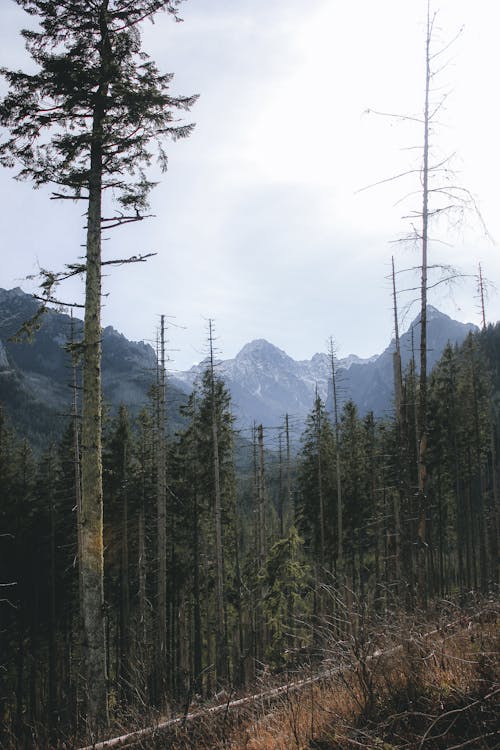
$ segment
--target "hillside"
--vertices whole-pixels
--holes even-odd
[[[217,362],[217,371],[231,391],[234,412],[240,425],[246,427],[256,422],[274,426],[282,424],[286,412],[299,423],[303,423],[312,406],[316,390],[327,405],[327,409],[332,410],[331,377],[331,363],[328,354],[318,352],[309,360],[297,361],[265,339],[259,339],[246,344],[234,358]],[[392,340],[382,354],[363,359],[352,354],[336,362],[341,403],[352,398],[363,415],[372,410],[377,418],[391,413],[393,394],[393,371],[392,354],[396,343]],[[429,305],[428,312],[428,368],[432,370],[448,342],[460,345],[470,331],[478,330],[475,325],[456,321]],[[403,368],[407,367],[412,357],[412,348],[417,361],[420,336],[420,319],[418,315],[400,340]],[[175,374],[173,382],[188,392],[207,364],[203,362],[184,372]]]
[[[49,437],[55,438],[60,434],[61,422],[70,411],[71,397],[71,358],[67,348],[72,336],[76,342],[82,339],[83,322],[77,318],[72,319],[66,312],[50,309],[42,316],[39,328],[34,332],[31,341],[25,338],[19,342],[11,340],[26,321],[33,317],[39,306],[38,302],[19,288],[0,291],[0,401],[19,432],[37,443]],[[124,403],[132,414],[136,414],[148,401],[148,393],[156,378],[156,356],[152,347],[147,343],[130,341],[113,327],[109,326],[102,331],[102,380],[104,401],[115,412],[120,404]],[[185,398],[172,385],[169,402],[171,419],[178,420],[178,406]]]
[[[76,318],[72,321],[67,313],[52,309],[44,315],[30,342],[15,343],[12,339],[24,322],[34,316],[39,304],[33,297],[17,289],[0,290],[0,401],[20,432],[38,444],[44,435],[57,436],[61,418],[69,412],[71,397],[69,386],[71,362],[67,347],[71,338],[71,325],[76,342],[82,337],[83,322]],[[316,389],[331,411],[331,364],[327,353],[317,353],[309,360],[297,361],[265,339],[258,339],[245,345],[235,358],[218,362],[217,371],[231,392],[233,410],[239,427],[248,427],[256,422],[269,426],[281,425],[286,413],[300,426],[311,409]],[[114,413],[120,403],[124,403],[133,415],[147,403],[148,392],[155,380],[156,356],[152,346],[143,342],[130,341],[113,327],[109,326],[103,330],[102,382],[104,399]],[[391,412],[393,395],[392,376],[393,340],[382,354],[363,359],[353,354],[337,361],[338,381],[341,402],[352,398],[363,415],[372,410],[377,417]],[[447,343],[460,344],[469,331],[477,329],[470,323],[460,323],[430,306],[428,316],[428,363],[431,370]],[[205,361],[186,371],[169,377],[168,409],[171,426],[179,424],[178,409],[205,368]],[[407,366],[414,352],[418,352],[420,320],[418,316],[401,338],[403,367]]]
[[[17,287],[11,290],[0,290],[0,400],[19,432],[38,444],[45,436],[55,437],[59,434],[61,421],[70,409],[71,360],[67,348],[71,338],[71,326],[76,342],[81,338],[84,323],[76,318],[72,321],[67,313],[52,309],[45,313],[31,341],[13,342],[12,338],[35,313],[40,303]],[[309,360],[297,361],[265,339],[258,339],[245,345],[235,358],[218,362],[217,371],[231,392],[233,410],[239,427],[247,428],[257,422],[271,427],[281,425],[285,414],[289,414],[296,425],[301,425],[310,411],[316,389],[331,411],[331,364],[327,353],[317,353]],[[130,341],[113,327],[103,328],[102,343],[103,350],[102,367],[103,398],[114,413],[120,403],[124,403],[133,415],[147,403],[149,390],[155,379],[157,355],[148,343]],[[337,361],[340,400],[353,399],[362,414],[373,411],[376,416],[384,416],[392,410],[392,353],[395,345],[393,340],[382,354],[363,359],[352,354]],[[431,370],[447,343],[460,344],[475,326],[458,322],[429,306],[428,319],[428,363]],[[171,428],[179,424],[178,408],[206,367],[205,361],[188,370],[169,377],[168,415]],[[418,316],[401,338],[403,367],[407,366],[418,343],[420,323]]]

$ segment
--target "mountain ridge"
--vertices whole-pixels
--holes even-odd
[[[43,419],[56,423],[55,413],[65,411],[70,400],[69,383],[70,358],[64,347],[69,341],[71,324],[77,341],[82,334],[83,322],[53,308],[43,316],[40,328],[35,332],[33,344],[15,344],[10,339],[26,320],[33,316],[40,304],[18,287],[12,290],[0,290],[0,397],[15,420],[25,411],[24,426],[29,434],[28,415],[37,412]],[[331,410],[331,359],[326,353],[317,352],[309,359],[296,360],[263,337],[245,344],[234,358],[217,361],[216,368],[231,393],[234,413],[239,427],[247,427],[257,423],[281,425],[286,414],[301,423],[310,412],[316,391]],[[111,325],[103,329],[103,350],[102,369],[104,398],[114,410],[124,402],[134,414],[147,403],[149,390],[154,382],[157,364],[155,351],[148,343],[130,341]],[[392,410],[394,338],[381,354],[366,358],[351,354],[336,361],[341,400],[353,399],[362,414],[372,410],[376,416],[384,416]],[[428,311],[428,360],[430,371],[447,343],[460,344],[469,332],[479,330],[472,323],[459,323],[430,305]],[[169,374],[169,404],[171,425],[179,424],[176,406],[186,398],[208,364],[206,359],[183,372]],[[403,368],[407,366],[412,356],[412,348],[420,339],[420,318],[419,314],[400,338]]]
[[[259,338],[244,345],[234,358],[217,360],[216,368],[231,392],[234,411],[240,425],[248,427],[255,421],[266,423],[281,423],[286,413],[302,421],[310,411],[316,391],[331,409],[331,362],[329,354],[318,352],[309,359],[295,360],[281,349],[265,339]],[[336,360],[342,402],[352,397],[362,414],[372,410],[376,416],[383,416],[390,411],[393,397],[393,370],[392,357],[396,341],[393,339],[381,354],[365,358],[352,354]],[[456,321],[429,304],[428,309],[428,365],[430,371],[448,342],[460,344],[469,332],[479,330],[474,324]],[[417,315],[400,339],[403,369],[407,366],[412,356],[411,341],[420,341],[420,315]],[[208,364],[206,359],[185,371],[171,376],[172,383],[189,391]]]
[[[13,424],[36,444],[43,442],[45,434],[52,440],[60,436],[62,420],[67,419],[70,409],[71,358],[67,348],[73,338],[77,342],[83,337],[83,322],[77,318],[71,318],[66,312],[51,308],[44,313],[29,342],[11,340],[26,321],[31,319],[41,305],[37,300],[17,287],[11,290],[0,289],[0,399]],[[148,403],[148,394],[156,378],[157,359],[154,349],[142,341],[130,341],[111,325],[102,330],[102,383],[104,400],[111,408],[111,413],[115,413],[120,404],[124,403],[133,415]],[[186,397],[172,386],[172,394],[177,404]],[[174,425],[179,423],[176,409],[170,408],[170,416]]]

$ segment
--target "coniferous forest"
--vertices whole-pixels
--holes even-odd
[[[407,369],[402,370],[396,330],[393,410],[385,419],[363,412],[342,394],[332,345],[331,404],[315,396],[298,442],[291,439],[290,415],[284,414],[281,426],[257,424],[249,432],[236,429],[229,390],[216,371],[213,326],[209,323],[206,367],[173,423],[165,417],[171,412],[162,317],[149,399],[133,417],[123,404],[115,413],[103,407],[101,395],[101,281],[103,265],[143,262],[145,256],[102,262],[101,233],[147,216],[150,183],[145,175],[154,149],[165,167],[164,140],[188,137],[193,126],[179,122],[197,98],[172,95],[169,75],[162,74],[141,48],[139,24],[163,10],[178,19],[176,0],[125,0],[68,1],[16,0],[23,9],[41,19],[41,29],[24,33],[27,47],[40,72],[3,71],[10,89],[0,107],[0,124],[10,135],[0,146],[2,165],[17,168],[36,185],[55,184],[55,198],[83,201],[86,214],[86,255],[59,272],[42,272],[42,313],[25,325],[29,334],[43,323],[43,305],[56,304],[59,283],[75,275],[86,279],[84,337],[68,347],[68,404],[58,440],[33,447],[0,408],[0,746],[10,748],[78,747],[188,713],[191,707],[284,684],[291,674],[320,673],[335,644],[351,643],[358,672],[363,717],[371,718],[379,706],[367,644],[407,616],[431,614],[442,601],[460,610],[480,600],[494,602],[499,582],[500,325],[485,325],[458,346],[448,346],[431,373],[426,366],[427,232],[428,163],[423,165],[421,339]],[[489,702],[483,716],[483,745],[465,739],[461,746],[493,747],[496,735]],[[481,661],[485,695],[470,701],[463,711],[498,693],[498,681]],[[297,748],[301,748],[293,699],[286,693]],[[120,206],[111,219],[102,208],[110,191]],[[434,725],[430,722],[414,743],[404,747],[421,747]],[[192,747],[209,747],[196,736],[182,739]],[[313,744],[313,727],[308,747],[348,747],[340,744]],[[362,747],[402,747],[367,742]],[[184,747],[180,741],[156,746]]]
[[[334,613],[332,590],[348,609],[361,601],[367,610],[389,618],[401,609],[423,609],[436,599],[467,600],[474,592],[488,594],[498,585],[498,395],[500,391],[500,326],[492,327],[468,338],[460,348],[446,348],[428,383],[429,445],[425,550],[419,550],[414,365],[404,375],[399,418],[376,420],[370,413],[361,418],[354,403],[348,400],[339,411],[337,424],[319,397],[311,406],[298,453],[287,451],[285,418],[278,450],[265,426],[257,425],[250,439],[235,432],[228,390],[209,366],[182,411],[183,428],[173,434],[161,425],[161,377],[153,384],[151,401],[132,422],[124,406],[105,422],[103,438],[105,637],[110,714],[125,717],[202,700],[229,686],[238,691],[252,687],[264,673],[282,675],[320,654],[324,627]],[[2,415],[0,434],[2,617],[2,741],[6,747],[29,747],[34,736],[42,748],[63,737],[84,735],[85,698],[78,549],[79,467],[79,418],[69,420],[59,439],[36,456]]]

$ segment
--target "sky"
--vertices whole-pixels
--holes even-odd
[[[182,7],[183,23],[176,24],[164,13],[143,27],[143,44],[163,72],[174,72],[172,93],[201,96],[184,121],[197,123],[191,138],[167,145],[170,166],[151,196],[152,219],[112,231],[104,244],[105,259],[157,252],[147,263],[113,269],[104,279],[103,325],[112,325],[132,340],[154,340],[161,313],[167,315],[170,369],[186,369],[206,354],[207,319],[215,320],[216,346],[221,358],[233,358],[246,342],[264,337],[296,359],[309,359],[334,337],[339,357],[353,353],[366,357],[382,351],[394,335],[390,275],[391,255],[395,257],[402,329],[418,314],[417,296],[415,275],[403,270],[420,264],[419,243],[404,240],[412,231],[412,212],[421,210],[420,166],[422,155],[426,0],[224,0],[187,0]],[[431,104],[442,104],[431,128],[431,164],[446,162],[448,184],[466,188],[478,210],[453,211],[431,229],[430,265],[454,266],[453,281],[430,289],[429,301],[456,319],[481,323],[476,277],[479,261],[487,282],[486,316],[492,323],[500,319],[500,297],[495,286],[500,278],[499,146],[500,104],[498,93],[500,5],[493,0],[441,0],[435,3],[434,64]],[[0,172],[0,191],[3,210],[0,287],[36,291],[36,281],[25,279],[42,268],[57,270],[81,256],[84,239],[82,205],[50,200],[50,191],[13,180],[13,171]],[[0,0],[0,67],[30,67],[19,31],[29,20],[13,0]],[[82,283],[73,280],[60,288],[59,295],[65,302],[82,301]]]

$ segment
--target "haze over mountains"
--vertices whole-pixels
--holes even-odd
[[[35,331],[31,342],[16,343],[11,340],[25,322],[33,316],[41,304],[18,288],[10,290],[0,290],[0,399],[20,433],[35,439],[46,433],[50,438],[60,434],[61,422],[69,413],[71,405],[71,357],[66,347],[72,339],[70,315],[51,309],[42,316],[40,329]],[[155,377],[156,357],[152,347],[142,342],[131,342],[110,326],[103,330],[102,382],[104,399],[114,410],[123,401],[132,412],[136,412],[147,402],[147,393]],[[75,342],[81,340],[83,328],[82,320],[74,319],[73,334]]]
[[[35,332],[32,343],[14,343],[9,340],[19,329],[24,321],[32,317],[40,303],[17,287],[12,290],[0,290],[0,400],[22,432],[31,435],[37,431],[36,422],[49,424],[55,429],[60,422],[60,415],[68,412],[71,399],[70,384],[70,356],[65,348],[71,337],[71,320],[67,314],[53,310],[43,315],[41,328]],[[328,405],[331,400],[331,364],[327,353],[317,353],[309,360],[296,361],[265,339],[258,339],[245,345],[234,359],[217,362],[217,371],[231,391],[233,407],[238,426],[247,427],[255,422],[270,426],[281,425],[286,412],[300,423],[311,410],[316,389]],[[103,330],[103,395],[113,410],[123,401],[133,413],[147,403],[149,389],[155,380],[156,362],[155,352],[149,344],[129,341],[111,326]],[[392,353],[395,345],[393,340],[382,354],[364,360],[352,355],[337,361],[339,389],[342,401],[352,397],[363,414],[372,409],[378,417],[390,412],[392,405]],[[460,343],[476,326],[455,321],[434,308],[428,307],[428,361],[431,369],[447,343]],[[206,365],[202,362],[189,370],[169,377],[170,416],[175,425],[178,404],[184,400]],[[418,316],[400,340],[404,368],[412,357],[412,344],[417,349],[420,337]],[[74,337],[78,341],[82,330],[82,321],[74,320]]]
[[[264,339],[259,339],[246,344],[235,358],[218,362],[217,370],[231,391],[234,411],[240,423],[248,427],[254,421],[268,425],[281,425],[285,413],[302,421],[311,410],[316,390],[329,407],[331,400],[332,377],[330,357],[325,353],[317,353],[309,360],[296,361],[280,349]],[[338,381],[341,402],[352,397],[362,413],[373,411],[378,417],[391,410],[393,393],[393,371],[392,354],[396,344],[392,341],[383,353],[364,360],[352,354],[337,361]],[[431,370],[447,343],[461,343],[469,332],[478,329],[474,324],[457,322],[429,305],[428,310],[428,365]],[[411,361],[413,345],[418,365],[420,332],[420,321],[418,315],[400,339],[403,368]],[[207,365],[205,361],[171,378],[175,385],[188,391]]]

